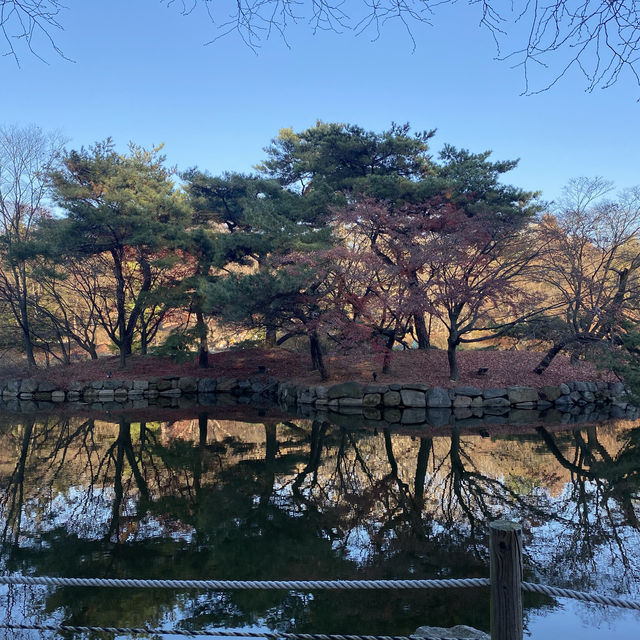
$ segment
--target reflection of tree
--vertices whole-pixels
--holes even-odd
[[[577,429],[558,437],[540,426],[538,432],[547,449],[561,466],[570,472],[570,486],[561,509],[565,514],[566,523],[555,556],[562,559],[566,574],[571,573],[571,582],[579,581],[583,588],[595,587],[602,581],[602,571],[598,569],[603,554],[625,570],[615,576],[613,588],[624,590],[630,574],[637,570],[630,544],[630,530],[640,531],[637,496],[640,485],[640,429],[636,428],[625,432],[622,441],[622,445],[615,454],[610,453],[600,440],[597,428],[591,425],[583,430]]]
[[[541,561],[536,568],[543,573],[559,565],[575,576],[605,548],[616,548],[616,556],[633,568],[629,527],[637,529],[639,430],[627,431],[617,447],[593,428],[556,435],[540,430],[538,440],[524,442],[529,452],[542,445],[547,457],[518,484],[496,451],[516,455],[518,440],[481,440],[453,430],[449,438],[399,436],[384,430],[380,435],[337,428],[326,422],[264,422],[245,440],[241,429],[227,433],[204,412],[189,427],[193,440],[165,438],[171,427],[121,420],[115,425],[65,419],[27,422],[0,435],[14,455],[5,477],[0,470],[3,538],[7,568],[43,574],[213,578],[251,578],[420,577],[486,575],[485,521],[504,515],[521,520]],[[197,629],[207,624],[250,624],[258,618],[276,623],[275,612],[296,622],[281,629],[356,631],[349,612],[367,610],[371,632],[399,632],[390,624],[401,610],[405,631],[424,622],[423,610],[437,612],[438,622],[459,623],[447,593],[341,594],[234,593],[198,595],[169,592],[111,593],[59,589],[49,593],[41,606],[45,612],[60,610],[67,622],[98,622],[136,625],[156,620],[179,605],[186,623]],[[554,497],[542,486],[542,479],[559,473],[570,473],[569,489]],[[484,593],[466,593],[478,627],[486,627]],[[545,547],[535,542],[539,525],[564,532],[560,542]],[[45,518],[47,505],[55,504],[56,518]],[[31,521],[32,513],[40,513],[38,524]]]
[[[23,426],[22,441],[17,463],[11,476],[8,485],[3,494],[1,503],[5,522],[2,531],[2,537],[3,547],[6,543],[10,531],[13,532],[11,544],[16,545],[18,541],[23,508],[25,468],[34,425],[34,420],[29,420]]]

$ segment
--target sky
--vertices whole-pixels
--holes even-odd
[[[233,33],[206,44],[219,34],[199,4],[190,15],[180,15],[181,2],[68,0],[59,20],[65,29],[51,34],[69,61],[55,54],[44,41],[33,44],[45,63],[15,44],[20,66],[9,56],[0,57],[0,125],[34,125],[63,133],[70,149],[86,146],[110,136],[123,151],[129,141],[147,147],[163,142],[168,163],[182,170],[196,166],[215,175],[227,171],[248,172],[266,157],[263,150],[282,127],[303,130],[318,121],[352,123],[377,132],[388,128],[391,122],[410,123],[414,130],[438,129],[430,145],[434,156],[446,142],[476,152],[491,150],[495,160],[520,158],[519,166],[503,179],[526,190],[540,190],[545,201],[555,201],[570,178],[582,176],[603,176],[622,188],[640,184],[640,88],[627,73],[610,89],[585,92],[586,81],[579,73],[571,71],[552,88],[536,95],[524,96],[524,72],[511,61],[498,61],[492,35],[480,26],[480,4],[442,6],[431,19],[432,25],[413,24],[411,37],[401,23],[386,23],[376,39],[371,31],[361,34],[314,31],[303,21],[287,30],[287,42],[274,33],[255,52]],[[553,77],[553,69],[536,84],[541,87]],[[506,44],[518,45],[517,34]]]

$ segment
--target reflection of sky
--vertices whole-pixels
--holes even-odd
[[[525,638],[532,640],[553,640],[557,638],[564,640],[637,640],[640,635],[640,613],[614,607],[607,607],[586,604],[566,599],[557,599],[558,606],[551,610],[537,610],[528,612],[525,623]]]

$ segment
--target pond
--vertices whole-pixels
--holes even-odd
[[[246,409],[241,413],[200,407],[143,421],[139,416],[6,415],[0,425],[0,512],[2,573],[61,576],[186,579],[350,579],[488,577],[487,522],[502,516],[519,521],[524,529],[525,580],[640,599],[640,425],[629,421],[568,425],[488,426],[476,431],[458,428],[389,430],[335,424],[327,419],[309,419]],[[463,624],[489,631],[489,589],[409,591],[208,591],[12,586],[0,587],[3,624],[53,624],[180,628],[202,631],[223,628],[298,632],[408,635],[421,625],[444,626]],[[638,636],[640,613],[525,593],[525,630],[530,638],[630,639]],[[3,637],[21,639],[61,637],[52,632],[5,631]],[[106,635],[79,634],[64,637],[102,638]]]

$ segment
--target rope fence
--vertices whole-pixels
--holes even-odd
[[[522,596],[523,591],[640,611],[640,602],[628,599],[584,592],[522,581],[522,530],[516,522],[497,521],[490,524],[490,578],[429,579],[417,580],[176,580],[57,577],[10,575],[0,576],[0,585],[60,586],[71,587],[180,589],[193,589],[217,591],[228,590],[264,590],[279,589],[292,591],[299,590],[389,590],[491,587],[491,640],[521,640],[523,636],[523,619]],[[94,631],[125,635],[151,634],[196,637],[221,637],[262,638],[273,640],[410,640],[407,636],[301,634],[281,632],[218,631],[200,632],[185,630],[58,625],[29,625],[2,623],[0,628],[10,630],[22,630],[86,632]]]
[[[272,580],[265,581],[251,580],[176,580],[87,578],[9,575],[0,577],[0,584],[14,585],[77,587],[120,588],[189,589],[222,591],[227,590],[366,590],[391,589],[395,590],[418,589],[474,588],[491,586],[490,578],[431,579],[417,580]],[[640,611],[640,602],[626,599],[527,582],[521,582],[522,590],[545,595],[575,599],[581,601],[636,610]]]
[[[269,590],[273,589],[290,590],[345,590],[412,589],[465,588],[489,586],[491,581],[487,578],[439,579],[411,580],[298,580],[286,581],[270,580],[266,581],[250,580],[178,580],[83,578],[44,577],[44,576],[32,577],[14,575],[10,576],[0,576],[0,584],[10,584],[87,587],[142,588],[220,590]]]

